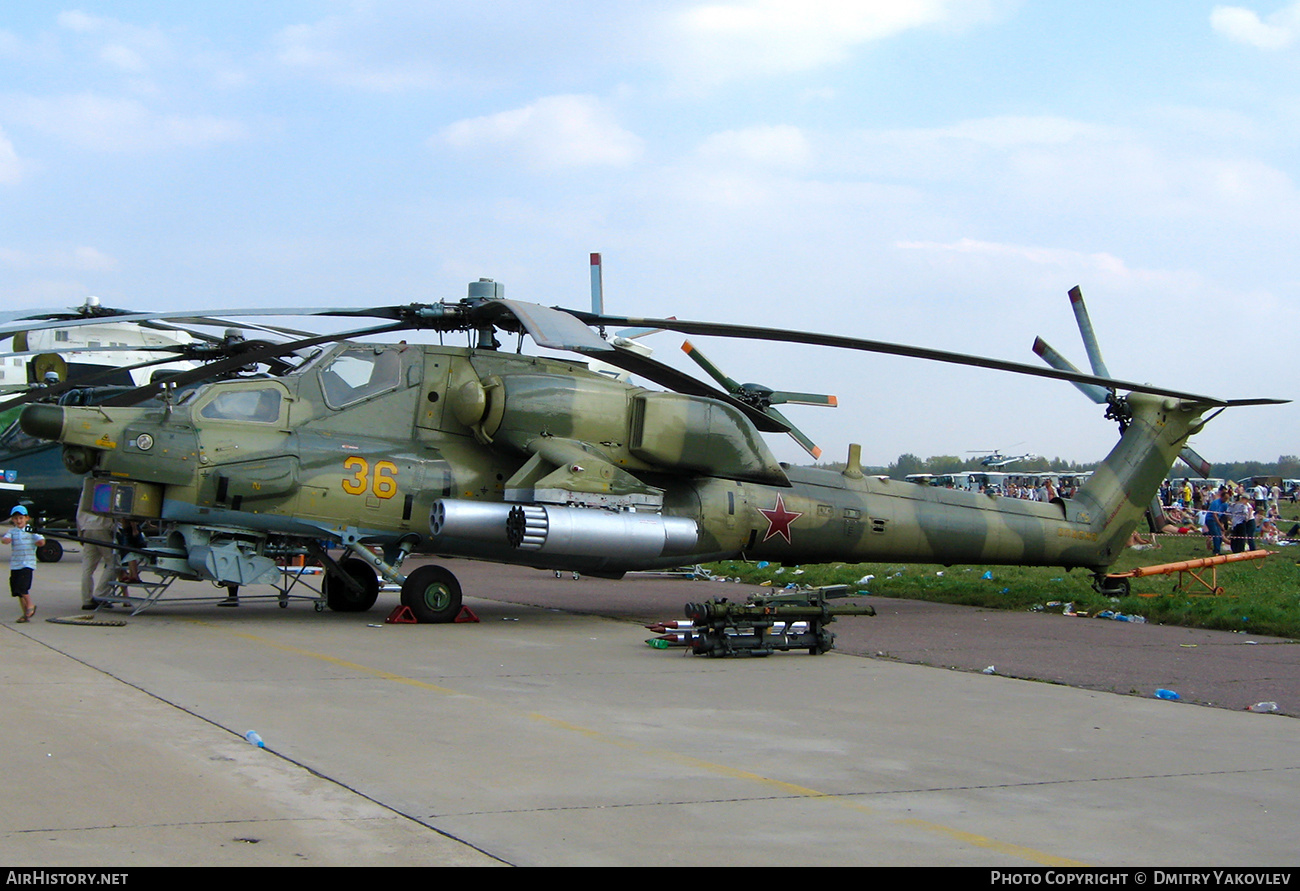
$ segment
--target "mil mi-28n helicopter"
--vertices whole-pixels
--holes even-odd
[[[469,347],[338,341],[287,373],[215,381],[177,400],[162,388],[160,405],[140,406],[162,386],[145,387],[92,407],[29,404],[20,415],[24,431],[62,444],[68,469],[86,474],[84,503],[98,512],[142,523],[148,534],[141,565],[163,575],[235,585],[278,582],[283,576],[275,558],[290,553],[314,554],[326,563],[325,599],[335,611],[363,611],[375,604],[380,574],[401,586],[401,601],[423,622],[451,622],[461,609],[461,587],[452,573],[433,563],[403,575],[401,561],[412,551],[616,577],[626,572],[741,557],[791,563],[892,561],[1045,565],[1088,569],[1102,582],[1176,457],[1211,409],[1277,400],[1222,400],[1093,375],[848,337],[671,319],[636,319],[552,308],[505,299],[500,284],[481,279],[462,301],[360,310],[320,310],[310,314],[381,317],[385,322],[351,336],[414,329],[469,332]],[[721,390],[596,334],[607,325],[630,325],[685,333],[801,343],[899,355],[1050,377],[1099,388],[1122,434],[1113,451],[1075,496],[1038,504],[865,476],[855,444],[842,471],[784,466],[773,457],[760,433],[787,433],[815,449],[772,405],[784,402],[834,403],[828,398],[735,382],[702,360]],[[541,347],[575,352],[667,387],[668,393],[590,371],[582,362],[501,351],[496,333],[528,334]],[[208,365],[206,375],[328,342],[325,335],[257,349]],[[319,544],[341,544],[351,555],[336,563]]]

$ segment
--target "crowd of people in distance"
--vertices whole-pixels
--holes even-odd
[[[1289,545],[1300,539],[1300,523],[1294,524],[1284,533],[1279,532],[1281,500],[1286,496],[1294,504],[1300,492],[1294,488],[1284,494],[1280,485],[1248,484],[1227,481],[1217,487],[1211,484],[1198,485],[1185,478],[1181,482],[1166,480],[1159,493],[1164,515],[1158,522],[1157,533],[1205,535],[1211,554],[1238,553],[1256,549],[1259,544]],[[1139,537],[1134,544],[1152,544]]]
[[[984,494],[1027,500],[1049,502],[1057,498],[1069,498],[1074,496],[1080,485],[1079,477],[1075,476],[1054,478],[1046,474],[1035,478],[1018,478],[1009,476],[997,483],[974,480],[968,490]],[[955,488],[950,482],[942,487]]]
[[[1020,482],[1010,479],[1003,484],[1001,494],[1005,497],[1017,498],[1038,501],[1049,502],[1059,497],[1064,498],[1071,498],[1077,490],[1077,485],[1070,482],[1063,481],[1058,485],[1051,477],[1044,477],[1035,482]]]
[[[1259,544],[1286,545],[1300,544],[1300,523],[1294,523],[1285,532],[1281,532],[1280,505],[1284,498],[1294,504],[1300,501],[1300,487],[1289,480],[1287,490],[1276,484],[1184,480],[1164,480],[1159,492],[1162,516],[1152,519],[1150,525],[1157,535],[1203,535],[1212,554],[1237,553],[1256,549]],[[984,494],[1046,502],[1074,496],[1087,475],[1053,475],[979,474],[972,473],[938,477],[929,484],[955,489],[954,477],[969,477],[969,490]],[[1153,537],[1134,530],[1127,544],[1135,548],[1159,547]]]

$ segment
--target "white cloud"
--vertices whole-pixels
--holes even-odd
[[[10,185],[16,183],[21,179],[23,172],[23,164],[19,158],[12,142],[0,130],[0,185]]]
[[[928,131],[935,136],[970,141],[994,148],[1003,149],[1029,145],[1062,145],[1081,139],[1109,139],[1116,135],[1114,130],[1070,119],[1048,116],[997,116],[960,122],[949,127]]]
[[[992,4],[976,0],[764,0],[744,0],[740,2],[702,4],[681,12],[674,23],[680,40],[676,62],[683,78],[693,81],[721,82],[756,75],[779,75],[809,70],[844,60],[854,48],[866,43],[886,39],[916,28],[964,22],[988,16]]]
[[[112,44],[102,48],[99,55],[102,60],[122,70],[135,73],[146,70],[147,66],[140,54],[134,50],[126,46],[118,44]]]
[[[819,139],[821,176],[905,183],[932,190],[951,212],[968,200],[982,202],[959,212],[988,217],[988,208],[1002,206],[1026,219],[1069,221],[1071,225],[1101,213],[1123,226],[1154,219],[1177,220],[1178,227],[1194,228],[1198,221],[1292,228],[1289,221],[1300,206],[1300,194],[1287,171],[1256,156],[1248,139],[1243,145],[1238,132],[1220,135],[1220,145],[1182,138],[1186,128],[1140,130],[1101,125],[1060,117],[995,117],[957,122],[945,127],[863,131],[842,139]]]
[[[48,34],[41,34],[34,37],[15,33],[7,30],[0,30],[0,57],[18,63],[28,70],[38,69],[44,66],[63,64],[63,57],[53,37]]]
[[[16,35],[8,31],[0,30],[0,57],[17,57],[23,50],[24,46],[23,41],[19,39]]]
[[[32,252],[9,248],[0,248],[0,265],[18,269],[52,269],[94,272],[104,272],[116,270],[118,266],[117,259],[93,247],[87,246],[77,246],[69,248],[61,248],[38,252]]]
[[[446,79],[437,67],[418,56],[407,56],[399,60],[396,55],[379,61],[367,58],[363,47],[355,46],[350,50],[342,49],[352,44],[346,39],[350,29],[358,27],[357,23],[331,17],[314,24],[295,25],[285,28],[278,36],[278,60],[285,66],[314,74],[334,83],[353,88],[382,92],[394,92],[410,88],[424,88],[444,86]]]
[[[812,154],[811,145],[800,129],[789,125],[772,125],[725,131],[710,135],[699,147],[698,152],[701,157],[711,161],[729,164],[737,163],[772,168],[799,168],[807,164]]]
[[[1135,282],[1169,282],[1173,279],[1168,272],[1132,269],[1120,258],[1106,252],[1090,253],[1064,249],[991,242],[968,238],[963,238],[953,242],[945,243],[918,241],[901,241],[895,243],[895,248],[940,254],[953,254],[992,258],[1024,263],[1034,266],[1048,266],[1072,275],[1105,276],[1111,279]]]
[[[102,40],[106,41],[95,53],[96,57],[114,67],[132,73],[138,73],[149,69],[152,63],[164,63],[172,61],[175,57],[170,40],[158,27],[146,28],[122,22],[115,19],[91,15],[80,11],[67,11],[60,14],[57,19],[59,26],[88,40]]]
[[[102,29],[109,20],[79,11],[73,10],[63,12],[58,15],[57,21],[60,26],[72,31],[80,33],[91,33]]]
[[[285,28],[276,39],[280,46],[278,57],[281,62],[287,65],[299,67],[326,67],[338,64],[340,60],[339,54],[326,48],[335,28],[325,22],[312,25],[296,25]]]
[[[10,120],[90,149],[100,151],[147,151],[242,140],[248,136],[245,127],[237,121],[204,115],[159,115],[137,100],[111,98],[90,94],[48,98],[12,96],[0,98],[0,108]]]
[[[505,152],[536,168],[557,168],[595,166],[627,166],[642,156],[642,141],[637,136],[619,126],[610,112],[593,96],[557,95],[542,98],[522,108],[459,121],[444,128],[434,140],[457,148]]]
[[[1247,8],[1231,6],[1218,6],[1212,11],[1210,21],[1216,31],[1234,41],[1268,50],[1285,49],[1293,44],[1300,33],[1300,2],[1294,2],[1263,19],[1255,12]]]

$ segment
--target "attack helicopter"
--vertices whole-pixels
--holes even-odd
[[[168,578],[207,579],[223,585],[280,584],[285,555],[311,555],[325,564],[324,598],[335,611],[360,612],[374,606],[382,578],[401,586],[401,601],[422,622],[449,622],[461,611],[462,589],[454,574],[437,563],[401,571],[409,553],[509,563],[613,578],[629,572],[734,558],[800,563],[893,561],[1040,565],[1087,569],[1100,587],[1174,460],[1211,409],[1280,402],[1267,399],[1224,400],[1091,374],[836,335],[673,319],[638,319],[506,300],[501,284],[486,279],[470,284],[468,297],[452,303],[299,312],[308,315],[379,318],[379,324],[342,335],[319,335],[254,349],[90,406],[27,405],[19,422],[28,435],[62,443],[65,466],[86,476],[82,503],[97,512],[142,524],[141,566]],[[602,336],[613,325],[867,351],[1043,376],[1097,388],[1122,433],[1116,446],[1077,494],[1044,503],[914,485],[864,474],[859,445],[851,445],[842,471],[778,463],[760,434],[781,432],[815,448],[773,405],[802,402],[831,405],[834,398],[738,383],[702,360],[718,388]],[[584,361],[506,351],[496,336],[504,333],[618,368],[665,388],[660,390],[589,370]],[[214,381],[179,396],[174,387],[248,363],[308,353],[313,355],[276,373]],[[365,341],[369,335],[417,330],[467,333],[467,346]],[[342,546],[345,556],[335,561],[325,545]]]

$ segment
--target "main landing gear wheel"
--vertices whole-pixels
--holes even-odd
[[[39,562],[48,563],[55,563],[60,561],[64,553],[64,549],[62,545],[59,541],[52,539],[46,539],[46,544],[39,546],[36,550],[36,556]]]
[[[373,569],[363,560],[356,558],[350,558],[342,561],[339,565],[341,570],[345,572],[362,587],[362,592],[355,591],[341,579],[336,578],[332,573],[328,573],[324,579],[322,585],[326,601],[332,611],[353,613],[367,611],[375,604],[379,591],[379,581]]]
[[[458,580],[452,573],[440,566],[426,565],[417,568],[410,574],[402,587],[401,602],[408,607],[420,623],[448,623],[453,621],[461,610],[462,594]]]

